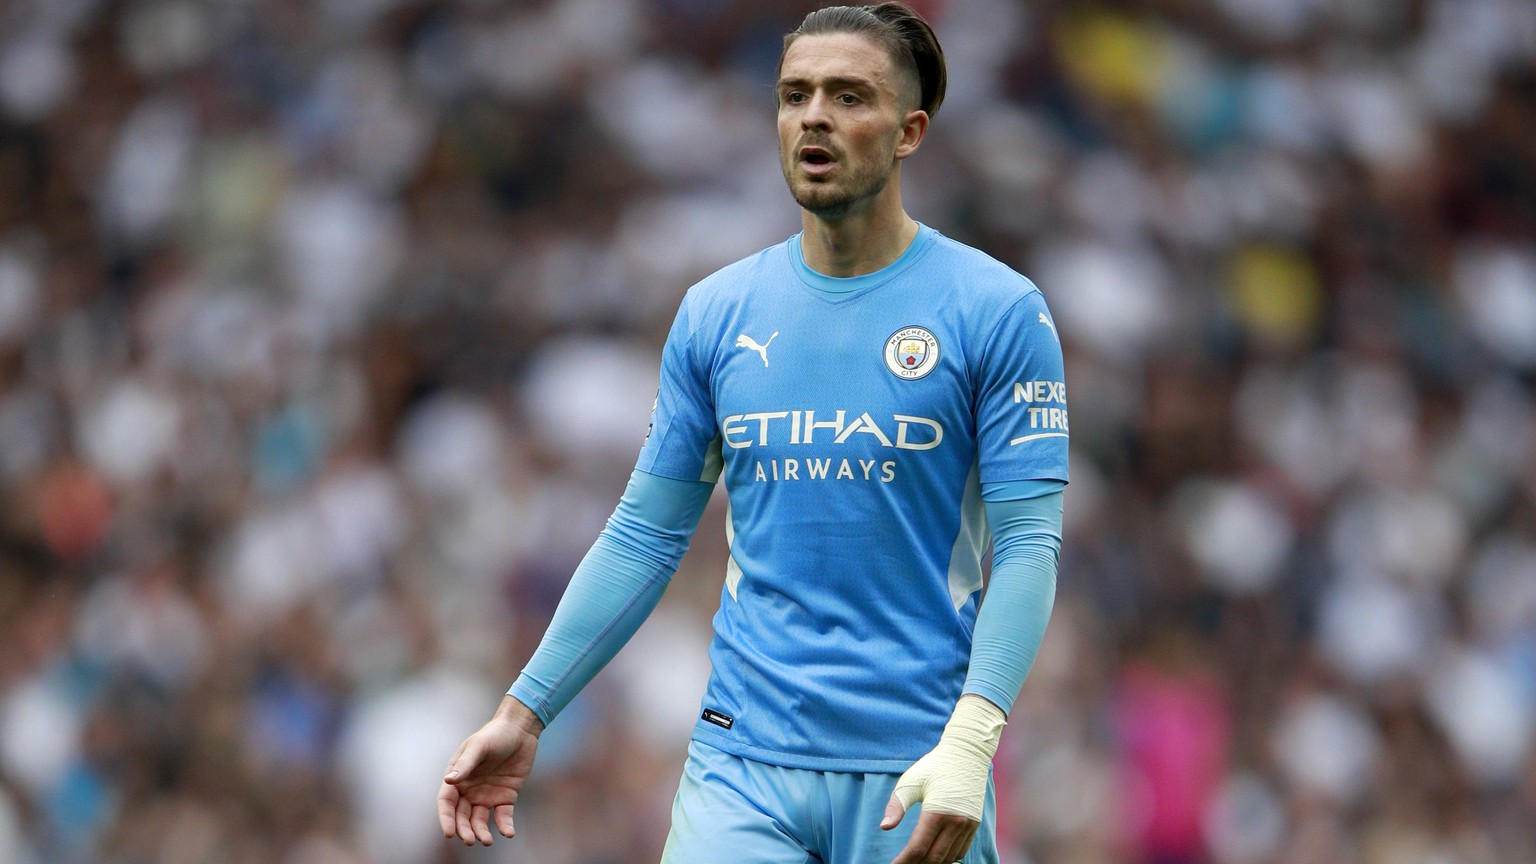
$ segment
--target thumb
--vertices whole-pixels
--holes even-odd
[[[901,822],[907,809],[920,797],[918,786],[899,783],[888,802],[881,824],[882,830],[890,830]]]
[[[887,804],[880,826],[882,830],[890,830],[899,824],[904,817],[905,807],[899,799],[898,795],[893,794]]]
[[[444,778],[444,783],[455,784],[474,772],[478,767],[483,755],[483,748],[478,742],[471,740],[450,764]]]

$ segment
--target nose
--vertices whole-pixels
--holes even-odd
[[[818,91],[812,95],[801,117],[802,127],[806,129],[826,129],[830,127],[831,117],[828,98],[824,93]]]

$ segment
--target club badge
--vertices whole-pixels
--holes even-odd
[[[924,377],[936,366],[940,355],[939,343],[931,332],[921,327],[905,327],[892,334],[884,344],[884,363],[892,373],[901,378],[911,380]]]

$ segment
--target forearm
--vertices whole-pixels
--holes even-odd
[[[995,543],[992,578],[974,630],[969,672],[959,699],[937,745],[900,777],[881,827],[892,828],[910,804],[923,800],[926,820],[929,813],[948,814],[978,823],[982,817],[989,771],[1009,711],[1037,651],[1053,604],[1057,550],[1060,544],[1061,486],[1060,482],[1000,484],[984,487],[983,499]]]
[[[988,519],[995,538],[991,578],[974,630],[969,670],[962,692],[981,696],[1008,713],[1038,652],[1054,602],[1057,564],[1061,539],[1062,494],[1059,490],[1023,500],[985,501]]]
[[[627,642],[658,603],[676,564],[629,549],[605,529],[576,569],[536,652],[508,691],[548,724]]]
[[[662,478],[636,471],[614,514],[576,570],[536,652],[508,692],[531,710],[546,726],[617,653],[653,611],[686,549],[713,488],[708,484]]]

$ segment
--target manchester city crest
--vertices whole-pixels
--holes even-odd
[[[891,372],[901,378],[910,380],[924,377],[936,366],[940,353],[938,341],[930,331],[921,327],[905,327],[892,334],[884,344],[884,363]]]

